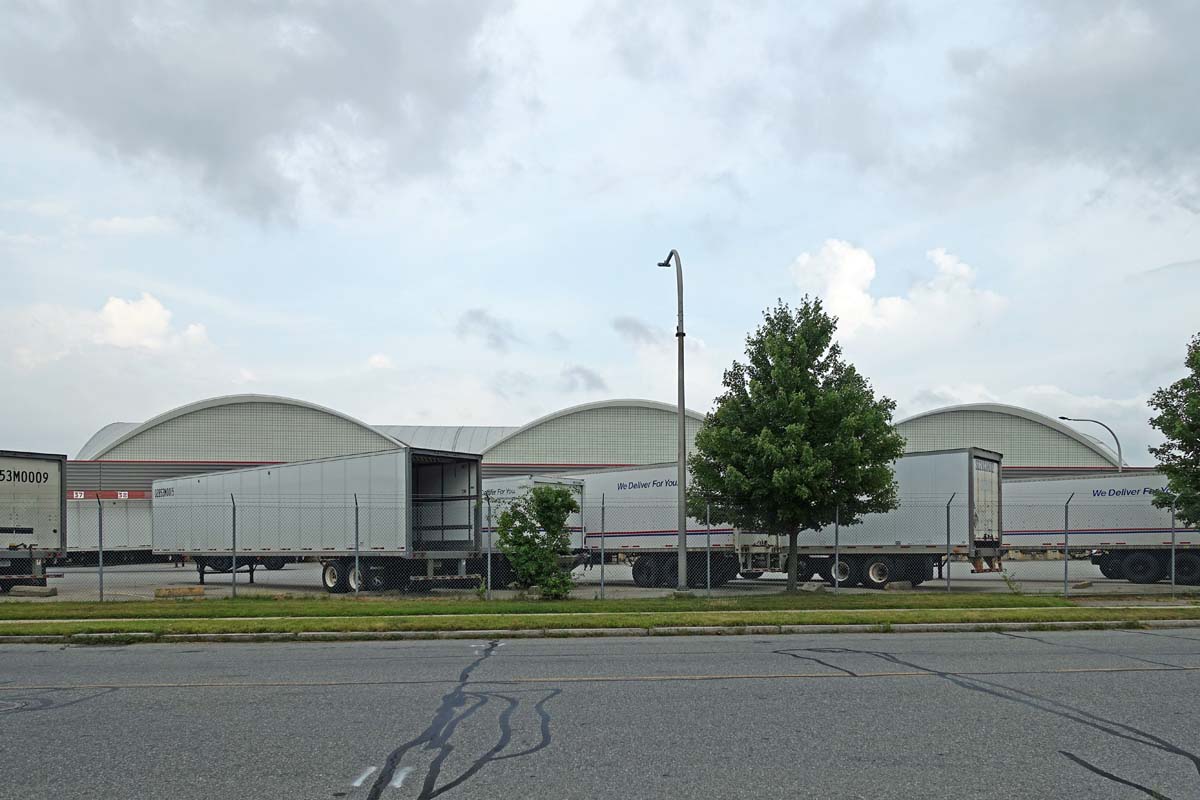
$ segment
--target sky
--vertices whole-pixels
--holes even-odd
[[[1200,5],[1193,2],[655,2],[173,2],[13,3],[0,21],[0,447],[75,454],[93,432],[112,421],[138,422],[202,397],[253,392],[304,398],[376,424],[520,424],[567,405],[620,396],[675,402],[675,276],[654,265],[676,247],[685,271],[688,406],[708,410],[766,307],[818,295],[839,319],[839,342],[878,392],[897,401],[896,419],[951,403],[1001,401],[1055,416],[1098,417],[1116,428],[1130,464],[1151,464],[1148,395],[1182,375],[1186,341],[1200,329]]]

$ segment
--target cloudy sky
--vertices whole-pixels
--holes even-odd
[[[1179,376],[1186,342],[1200,327],[1200,5],[1193,2],[911,3],[494,2],[316,3],[13,3],[0,19],[0,446],[75,453],[92,432],[109,421],[138,421],[204,396],[254,391],[306,398],[378,424],[518,424],[561,406],[614,396],[674,400],[674,276],[653,266],[673,246],[682,252],[686,276],[689,406],[706,411],[765,306],[814,292],[839,316],[846,352],[905,415],[953,402],[999,401],[1064,415],[1101,417],[1118,428],[1131,463],[1148,463],[1147,394]]]

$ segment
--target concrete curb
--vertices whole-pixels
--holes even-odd
[[[161,634],[146,632],[112,633],[85,633],[66,635],[0,635],[0,644],[65,644],[98,645],[107,644],[209,642],[214,643],[259,642],[412,640],[583,638],[665,636],[711,636],[850,633],[929,633],[1064,630],[1105,630],[1129,628],[1200,628],[1199,620],[1054,621],[1034,622],[854,624],[808,625],[694,626],[669,626],[646,628],[582,628],[506,630],[410,631],[363,631]]]

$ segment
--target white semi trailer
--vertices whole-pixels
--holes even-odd
[[[1000,454],[976,448],[907,454],[893,465],[900,501],[899,508],[886,513],[865,515],[857,524],[832,526],[799,534],[799,579],[806,580],[816,574],[831,583],[881,588],[893,581],[924,582],[951,557],[970,560],[977,572],[998,569],[1002,535]],[[678,534],[674,514],[676,471],[674,463],[646,467],[571,474],[583,479],[587,500],[586,547],[598,559],[602,539],[605,560],[632,559],[635,584],[646,586],[677,586]],[[709,525],[705,519],[688,518],[689,585],[702,586],[706,580],[705,544],[711,541],[713,585],[720,585],[740,573],[747,578],[786,570],[787,538],[737,530],[725,525]]]
[[[64,477],[65,455],[0,450],[0,593],[6,593],[15,585],[46,585],[45,563],[61,554],[66,544]]]
[[[581,544],[593,563],[624,561],[631,563],[634,583],[642,587],[678,585],[677,465],[672,462],[639,467],[613,468],[570,474],[583,483],[585,533]],[[720,586],[738,575],[737,533],[727,525],[708,525],[704,519],[688,517],[686,526],[689,552],[688,581],[693,588],[707,585],[710,566],[712,586]],[[711,549],[711,564],[706,560]],[[754,546],[747,540],[746,548]]]
[[[329,592],[406,586],[415,580],[464,575],[481,567],[480,455],[402,448],[380,452],[158,480],[153,482],[153,552],[188,555],[195,561],[202,583],[205,567],[225,571],[247,559],[254,563],[274,557],[318,559],[322,564],[322,583]]]
[[[1167,492],[1167,481],[1161,473],[1145,471],[1078,478],[1013,480],[1005,483],[1005,549],[1034,552],[1084,548],[1091,550],[1091,560],[1106,577],[1140,583],[1153,583],[1169,577],[1171,552],[1174,548],[1176,581],[1181,584],[1200,585],[1200,531],[1174,519],[1170,509],[1155,507],[1151,501],[1157,492]]]

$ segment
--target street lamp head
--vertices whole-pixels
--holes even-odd
[[[665,260],[657,263],[657,267],[669,267],[671,266],[669,258]]]
[[[1065,416],[1059,416],[1058,419],[1061,420],[1066,421],[1070,421],[1070,418],[1069,418]]]

